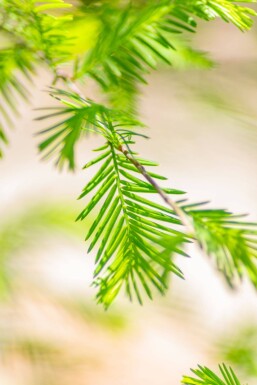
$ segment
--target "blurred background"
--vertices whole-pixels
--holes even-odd
[[[37,150],[39,123],[32,120],[39,113],[31,109],[53,104],[45,90],[52,80],[50,74],[43,68],[38,71],[31,89],[32,105],[21,104],[14,130],[9,134],[10,144],[0,165],[0,385],[132,385],[178,385],[183,374],[189,374],[189,368],[201,364],[216,369],[218,362],[230,363],[244,383],[256,385],[257,371],[257,294],[245,281],[237,292],[231,291],[206,257],[197,248],[191,247],[192,259],[178,259],[178,264],[184,272],[186,281],[173,278],[166,298],[156,295],[153,303],[145,302],[143,308],[121,296],[107,312],[95,303],[94,290],[91,286],[94,256],[86,254],[87,246],[83,240],[89,224],[73,222],[85,202],[75,200],[90,177],[88,171],[78,169],[76,173],[60,172],[49,162],[41,162]],[[150,140],[138,141],[137,150],[143,157],[160,162],[160,173],[167,176],[172,187],[187,191],[191,200],[211,200],[213,207],[224,207],[240,213],[250,213],[251,220],[257,219],[257,27],[244,35],[232,26],[217,21],[200,25],[198,33],[193,39],[194,48],[209,52],[208,58],[215,63],[209,68],[210,60],[197,56],[193,67],[188,65],[186,51],[182,61],[174,57],[175,69],[162,67],[148,78],[149,85],[142,90],[140,109],[142,119],[147,123]],[[78,148],[78,163],[83,166],[91,157],[91,150],[100,143],[98,137],[89,137]],[[95,90],[84,90],[91,93]]]

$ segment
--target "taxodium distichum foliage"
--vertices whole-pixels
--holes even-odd
[[[45,158],[53,158],[58,166],[75,170],[76,145],[86,134],[93,133],[99,136],[99,145],[91,161],[84,166],[86,179],[87,168],[94,165],[97,171],[84,187],[80,196],[86,206],[76,219],[83,221],[89,214],[94,220],[86,235],[89,251],[94,250],[96,257],[94,283],[97,288],[97,301],[108,307],[122,289],[130,299],[136,298],[141,304],[145,295],[152,299],[154,289],[164,294],[167,289],[169,274],[184,278],[179,266],[179,258],[186,256],[185,245],[193,241],[213,260],[229,284],[233,287],[244,275],[257,287],[256,243],[257,239],[256,223],[249,223],[240,216],[227,210],[211,208],[204,203],[192,203],[178,187],[162,188],[162,181],[167,179],[158,173],[157,164],[140,156],[132,148],[138,136],[145,137],[144,125],[137,113],[137,96],[149,71],[156,69],[158,61],[172,65],[170,52],[180,55],[180,51],[176,49],[178,34],[189,37],[192,32],[197,32],[197,21],[201,19],[208,22],[218,18],[233,24],[242,31],[250,30],[255,13],[251,8],[239,5],[234,0],[205,0],[115,1],[11,0],[0,0],[0,39],[4,41],[0,46],[0,156],[4,156],[4,150],[8,142],[8,127],[17,109],[15,100],[17,96],[29,100],[29,93],[23,83],[23,79],[33,79],[39,66],[47,66],[52,75],[52,82],[48,88],[48,93],[60,103],[55,107],[43,108],[37,119],[46,121],[46,128],[37,134],[40,139],[39,148]],[[241,385],[231,368],[221,365],[219,376],[204,366],[192,371],[195,377],[184,376],[182,380],[183,384],[222,385]],[[98,85],[104,103],[86,98],[84,94],[88,77]],[[211,63],[201,52],[194,51],[189,43],[184,43],[189,61],[197,56],[205,67]],[[51,125],[47,124],[47,118],[51,118]]]

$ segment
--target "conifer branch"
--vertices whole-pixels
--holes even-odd
[[[225,276],[229,284],[233,286],[237,277],[241,278],[245,273],[257,288],[257,255],[255,247],[257,240],[256,224],[240,221],[241,216],[237,216],[225,210],[217,209],[206,209],[203,203],[190,204],[185,200],[176,202],[169,196],[184,193],[173,189],[161,188],[156,180],[166,179],[160,175],[147,170],[147,168],[156,164],[140,158],[129,148],[137,134],[141,135],[138,131],[138,122],[123,112],[111,109],[82,98],[78,95],[62,90],[53,89],[52,94],[67,107],[49,115],[50,117],[68,114],[68,118],[43,131],[48,136],[40,145],[40,149],[44,150],[52,146],[57,139],[62,137],[63,132],[68,132],[58,146],[54,145],[51,154],[56,153],[56,148],[60,148],[60,159],[70,161],[70,167],[74,167],[73,147],[81,134],[81,130],[90,130],[105,138],[106,143],[100,150],[100,156],[87,164],[85,168],[104,161],[99,170],[82,192],[81,199],[98,187],[97,192],[77,219],[84,220],[95,207],[105,194],[109,194],[91,230],[97,232],[93,242],[94,247],[106,227],[106,234],[103,238],[99,250],[100,254],[96,259],[97,263],[106,247],[108,251],[98,272],[107,264],[107,275],[95,281],[100,288],[98,295],[99,301],[108,306],[117,295],[122,285],[126,282],[128,294],[131,298],[131,289],[128,283],[135,268],[142,255],[138,253],[137,247],[143,248],[144,258],[145,254],[156,261],[156,253],[160,253],[160,246],[167,256],[176,253],[183,255],[184,243],[194,240],[207,254],[213,258],[217,267]],[[115,257],[127,264],[128,258],[124,250],[120,250],[116,256],[117,244],[113,250],[111,245],[115,238],[119,239],[119,234],[123,239],[127,234],[126,250],[130,250],[132,254],[133,265],[120,265],[113,270],[111,259],[116,267]],[[158,194],[168,207],[163,206],[142,198],[139,194]],[[144,237],[158,245],[153,248],[149,244],[147,249],[141,245]],[[114,224],[118,220],[122,212],[121,223],[114,238],[111,232],[116,230]],[[159,287],[159,291],[163,292],[166,287],[166,281],[160,277],[168,275],[163,272],[159,278],[163,288]],[[138,300],[142,302],[141,296],[133,277],[133,283]],[[131,226],[131,219],[138,230],[131,234],[128,230]],[[167,228],[151,219],[171,223]],[[107,214],[104,223],[97,229],[103,214]],[[76,132],[76,138],[73,143],[68,137]],[[147,292],[150,299],[153,294],[147,288]],[[176,228],[181,225],[185,227],[186,231]],[[146,283],[145,278],[140,277],[140,281]],[[136,246],[132,251],[131,247],[135,242]],[[165,267],[165,271],[173,271]],[[120,207],[117,213],[115,207]],[[158,233],[161,238],[155,238]],[[137,177],[134,173],[138,174],[141,178]],[[107,225],[110,220],[111,227]],[[118,273],[119,279],[115,278]],[[155,279],[151,276],[150,281]],[[68,147],[71,152],[67,152]],[[153,238],[151,233],[155,234]]]
[[[17,110],[15,95],[27,99],[27,92],[20,79],[21,75],[29,78],[39,64],[45,64],[54,76],[53,86],[61,79],[71,92],[50,87],[49,93],[63,105],[36,120],[51,118],[62,119],[39,133],[41,140],[38,148],[46,158],[55,156],[57,165],[66,165],[74,171],[76,146],[82,136],[94,133],[104,139],[104,145],[97,149],[99,155],[85,165],[85,169],[95,165],[99,168],[84,188],[79,198],[84,199],[93,194],[77,219],[84,220],[91,214],[93,221],[85,239],[90,242],[88,251],[96,249],[94,284],[98,289],[97,300],[108,308],[123,287],[131,300],[134,296],[142,304],[144,292],[151,300],[153,287],[163,295],[168,287],[168,277],[172,274],[184,279],[183,273],[175,261],[175,256],[188,257],[184,246],[193,240],[213,259],[217,268],[222,272],[230,286],[234,286],[237,280],[247,276],[257,289],[257,224],[243,221],[241,216],[222,209],[206,209],[205,202],[193,204],[184,199],[177,201],[171,197],[185,192],[172,188],[163,188],[155,180],[166,180],[163,176],[148,170],[157,163],[138,158],[130,149],[137,136],[146,137],[139,129],[143,124],[137,119],[137,97],[139,85],[146,83],[146,75],[161,62],[172,66],[171,51],[176,49],[176,34],[196,32],[198,18],[209,21],[218,17],[244,31],[251,29],[255,11],[232,0],[166,0],[141,2],[135,5],[128,1],[120,1],[74,5],[62,0],[0,0],[0,34],[7,36],[8,46],[0,49],[0,121],[0,144],[8,143],[5,128]],[[182,385],[241,385],[232,369],[222,363],[219,376],[205,366],[192,371],[195,377],[183,376]],[[108,107],[86,98],[76,83],[78,79],[90,76],[108,97]],[[89,12],[94,13],[98,27],[88,48],[74,30],[74,26],[80,18],[86,20]],[[163,205],[145,197],[146,193],[162,199]],[[69,76],[63,69],[63,65],[73,65],[73,73]],[[191,59],[200,54],[190,46]],[[248,0],[249,5],[256,1]],[[88,34],[83,30],[82,37]]]
[[[257,286],[256,244],[257,240],[256,224],[244,222],[237,216],[225,210],[212,210],[203,208],[203,203],[191,204],[184,200],[177,201],[170,196],[184,193],[179,190],[161,187],[155,180],[167,179],[147,169],[157,164],[140,158],[129,149],[138,136],[146,137],[140,128],[142,124],[136,117],[136,97],[138,85],[145,82],[145,77],[150,69],[155,69],[159,61],[170,64],[170,51],[174,49],[175,34],[197,31],[196,19],[211,20],[220,16],[224,21],[234,23],[240,30],[248,30],[252,24],[253,10],[237,5],[233,0],[188,0],[184,2],[165,0],[144,2],[137,6],[119,2],[96,8],[92,5],[79,9],[80,15],[86,10],[95,11],[99,28],[91,48],[74,56],[70,47],[76,36],[72,34],[71,20],[76,14],[76,5],[74,11],[64,12],[71,5],[61,0],[33,1],[0,0],[1,17],[0,22],[5,33],[9,34],[15,43],[10,49],[14,65],[9,70],[6,52],[0,49],[0,66],[4,75],[0,79],[0,92],[11,109],[16,107],[12,102],[13,91],[24,94],[15,70],[28,74],[40,62],[48,65],[54,76],[53,86],[60,78],[71,92],[51,87],[49,93],[63,105],[52,109],[48,115],[40,116],[38,120],[49,118],[62,119],[39,133],[41,140],[39,148],[45,158],[54,157],[59,167],[67,164],[70,170],[75,170],[76,145],[83,136],[94,133],[102,137],[105,143],[99,150],[101,154],[84,167],[101,164],[99,169],[83,190],[81,199],[92,192],[96,192],[78,218],[84,220],[105,199],[86,238],[93,237],[89,250],[93,248],[100,242],[96,258],[96,283],[99,287],[98,300],[108,307],[123,285],[131,299],[133,290],[138,300],[142,302],[140,284],[148,296],[152,298],[150,284],[163,293],[167,288],[167,274],[171,273],[184,277],[173,260],[174,254],[185,255],[184,245],[193,239],[213,258],[218,269],[222,271],[230,285],[234,284],[235,279],[246,274],[253,284]],[[88,76],[97,82],[109,97],[108,107],[85,98],[77,84],[77,78]],[[61,66],[66,62],[74,65],[74,72],[68,76]],[[145,198],[143,194],[154,195],[162,199],[165,206]],[[0,141],[6,142],[5,130],[0,126]],[[17,52],[21,53],[17,60]]]

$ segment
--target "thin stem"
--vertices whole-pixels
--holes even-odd
[[[182,224],[186,227],[191,235],[194,234],[194,229],[188,218],[182,209],[178,206],[176,202],[171,199],[161,188],[156,182],[147,172],[144,166],[137,161],[130,152],[121,145],[120,145],[118,149],[118,150],[122,152],[125,157],[137,168],[144,177],[154,188],[164,201],[166,204],[170,206],[180,219]]]
[[[114,167],[116,171],[117,179],[117,186],[119,197],[122,207],[123,212],[127,223],[128,228],[129,226],[130,225],[126,207],[126,203],[125,203],[123,195],[121,191],[121,185],[119,168],[117,162],[114,146],[110,143],[111,150],[113,161]]]

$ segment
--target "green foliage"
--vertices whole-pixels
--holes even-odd
[[[149,68],[156,68],[157,60],[160,60],[167,64],[171,64],[168,58],[168,53],[169,49],[173,48],[166,35],[178,33],[182,31],[193,31],[195,24],[194,20],[188,16],[182,14],[167,1],[154,2],[150,1],[146,6],[139,10],[132,7],[127,7],[123,10],[117,10],[115,12],[111,9],[107,17],[104,18],[104,22],[96,44],[87,57],[81,68],[81,75],[87,74],[95,79],[102,87],[104,91],[111,93],[111,99],[115,105],[120,104],[128,110],[128,104],[134,101],[133,95],[136,91],[137,82],[146,83],[145,76]]]
[[[22,2],[15,0],[1,0],[0,5],[2,13],[1,14],[1,31],[5,33],[9,37],[16,38],[25,45],[25,47],[35,52],[38,57],[43,54],[46,60],[55,61],[62,51],[63,48],[69,44],[69,41],[65,41],[65,34],[64,23],[72,20],[72,14],[68,15],[52,14],[51,9],[59,9],[72,8],[71,4],[68,4],[61,0],[42,1],[32,0],[26,0]]]
[[[1,106],[2,114],[8,119],[11,109],[17,110],[13,95],[27,96],[19,75],[30,76],[41,62],[53,72],[53,84],[63,81],[66,89],[49,87],[49,93],[62,104],[37,119],[51,118],[55,120],[50,127],[40,132],[41,142],[38,148],[45,158],[54,157],[60,167],[67,165],[70,170],[75,170],[76,145],[82,137],[92,132],[101,136],[103,141],[99,156],[84,167],[99,166],[98,170],[85,187],[80,198],[92,195],[78,219],[84,220],[92,211],[95,219],[87,235],[91,240],[89,250],[98,247],[96,254],[95,284],[99,287],[98,300],[108,307],[123,285],[130,298],[134,295],[142,302],[141,288],[152,299],[151,285],[162,293],[166,290],[169,273],[184,277],[174,261],[174,254],[188,255],[184,249],[187,242],[194,240],[212,257],[231,285],[245,272],[256,287],[256,231],[252,224],[245,223],[225,210],[208,210],[172,199],[182,191],[160,187],[157,181],[165,179],[161,175],[148,170],[154,163],[141,159],[131,149],[137,136],[146,137],[136,116],[136,97],[140,84],[145,83],[148,71],[157,68],[158,63],[172,64],[172,60],[187,60],[194,65],[199,59],[199,65],[211,65],[206,58],[177,36],[181,35],[186,37],[197,30],[198,18],[209,21],[218,17],[244,31],[250,29],[255,12],[230,0],[143,1],[133,2],[115,1],[111,2],[85,1],[70,4],[61,0],[38,1],[34,0],[24,0],[24,2],[0,0],[0,34],[5,38],[5,45],[0,51],[0,66],[1,70],[0,91],[5,101]],[[106,105],[84,98],[75,81],[84,81],[88,76],[95,80],[109,100]],[[3,144],[7,141],[3,125],[0,125],[0,140]],[[157,197],[164,201],[164,205],[156,202]]]
[[[246,222],[240,221],[241,216],[232,214],[226,210],[205,209],[199,205],[189,205],[184,207],[189,216],[192,218],[196,237],[199,243],[209,256],[213,257],[218,268],[224,275],[229,285],[233,286],[237,277],[241,278],[245,272],[255,287],[257,286],[257,263],[256,265],[257,253],[256,245],[257,239],[257,223]]]
[[[86,239],[92,238],[89,251],[100,243],[96,258],[95,278],[104,268],[106,272],[100,279],[96,279],[95,284],[100,287],[98,294],[98,300],[108,306],[116,296],[123,283],[130,298],[132,298],[132,286],[136,296],[141,304],[142,301],[137,281],[139,281],[149,297],[153,298],[147,280],[162,293],[166,288],[166,275],[169,271],[181,276],[183,275],[170,258],[171,253],[176,253],[184,254],[177,245],[178,241],[182,243],[186,240],[186,236],[177,230],[172,229],[169,225],[179,225],[180,221],[172,210],[142,197],[140,193],[149,194],[157,194],[156,188],[140,178],[140,173],[136,166],[136,162],[146,166],[157,166],[152,162],[138,158],[133,154],[134,165],[122,152],[122,146],[132,142],[131,137],[136,133],[123,126],[137,124],[128,115],[114,111],[66,92],[55,90],[54,95],[64,102],[69,107],[50,115],[70,114],[66,121],[50,126],[50,136],[39,145],[41,150],[51,145],[54,140],[58,139],[58,144],[61,148],[59,158],[64,159],[66,154],[64,151],[69,133],[64,136],[63,145],[59,137],[65,129],[69,128],[71,133],[75,133],[78,126],[101,134],[108,142],[97,151],[101,154],[84,166],[85,169],[96,164],[102,165],[84,188],[80,198],[83,198],[93,191],[94,196],[77,219],[84,220],[101,201],[101,207],[87,235]],[[168,194],[180,194],[184,192],[173,189],[165,188],[163,191]],[[155,173],[148,172],[149,176],[162,180],[167,178]],[[64,95],[77,102],[75,103],[59,98]],[[74,161],[72,156],[70,165],[74,166]],[[51,130],[56,129],[60,130],[52,134]],[[165,241],[168,234],[170,239]],[[48,129],[43,132],[49,133]]]
[[[112,104],[133,111],[135,110],[135,96],[137,92],[137,84],[146,83],[145,76],[151,69],[155,69],[158,61],[172,65],[170,51],[177,50],[176,35],[185,32],[195,32],[197,24],[194,16],[207,20],[211,20],[217,17],[233,23],[242,30],[248,30],[252,24],[251,15],[255,15],[253,10],[236,5],[230,1],[190,1],[184,2],[163,0],[158,2],[150,1],[140,9],[129,6],[122,9],[115,9],[107,7],[106,15],[102,18],[103,24],[97,42],[86,58],[76,76],[82,76],[86,74],[94,78],[101,87],[110,97]],[[200,58],[199,53],[191,49],[187,51],[189,61],[193,61],[196,56]],[[181,50],[179,56],[184,55]]]
[[[120,154],[113,144],[109,144],[104,153],[90,163],[98,163],[100,158],[103,162],[100,169],[85,187],[80,197],[84,197],[93,189],[98,189],[93,198],[79,216],[78,219],[84,220],[104,196],[105,199],[87,235],[86,240],[91,238],[91,243],[89,247],[90,252],[98,241],[100,245],[96,257],[95,277],[99,276],[103,269],[107,272],[94,282],[100,287],[97,297],[99,301],[108,306],[116,296],[123,284],[125,285],[127,294],[132,298],[132,288],[140,303],[142,302],[138,282],[140,282],[147,295],[152,298],[150,283],[163,293],[166,288],[166,284],[162,274],[168,271],[182,277],[182,273],[169,256],[174,252],[184,254],[179,247],[174,246],[174,241],[179,235],[181,244],[185,238],[183,234],[170,228],[169,224],[179,224],[180,222],[171,210],[140,196],[140,193],[151,194],[157,194],[152,185],[137,177],[138,170],[128,162],[124,156]],[[171,189],[164,189],[168,194],[176,194],[181,192]],[[163,240],[167,237],[171,238],[169,242]],[[145,164],[151,163],[144,160],[140,161]]]
[[[0,158],[3,156],[2,145],[8,142],[5,130],[6,125],[11,125],[12,123],[11,114],[18,114],[17,103],[17,97],[20,97],[26,100],[28,100],[29,93],[20,79],[21,75],[30,80],[33,70],[33,66],[31,62],[31,53],[23,48],[23,47],[17,44],[13,47],[0,50],[0,127]]]
[[[2,143],[7,143],[7,137],[5,133],[5,127],[11,123],[13,113],[18,114],[17,101],[17,97],[27,100],[29,95],[27,90],[22,81],[22,76],[30,80],[34,71],[35,66],[41,62],[48,65],[54,70],[56,66],[67,59],[67,52],[70,42],[64,27],[67,22],[72,17],[57,17],[44,13],[45,11],[58,8],[66,8],[71,6],[60,0],[44,1],[32,1],[0,0],[0,39],[2,38],[4,42],[3,48],[0,40],[0,158],[3,154],[2,149]]]
[[[107,108],[69,92],[53,89],[51,94],[66,106],[38,119],[68,115],[64,119],[42,132],[47,137],[39,146],[40,150],[47,150],[50,155],[57,154],[60,163],[67,161],[70,167],[74,168],[74,146],[79,135],[92,131],[102,136],[106,142],[102,147],[97,150],[100,154],[83,168],[98,165],[99,169],[82,191],[81,198],[94,194],[86,207],[77,219],[84,220],[99,207],[94,222],[87,235],[86,240],[91,238],[90,251],[98,245],[98,250],[96,254],[95,285],[99,287],[97,299],[108,307],[123,285],[130,299],[133,291],[141,304],[142,298],[138,284],[142,286],[148,296],[152,299],[152,292],[149,284],[157,288],[163,294],[167,288],[167,278],[171,272],[183,278],[182,273],[173,261],[174,254],[186,255],[183,245],[192,237],[208,255],[214,258],[218,268],[224,275],[230,285],[234,284],[235,277],[241,278],[245,272],[256,287],[257,282],[256,245],[257,237],[256,224],[240,221],[241,217],[221,209],[205,209],[202,204],[190,204],[178,201],[168,207],[159,204],[142,196],[143,194],[154,195],[166,194],[162,197],[169,205],[168,196],[184,193],[174,189],[160,188],[156,181],[167,179],[156,173],[149,171],[149,167],[158,165],[140,158],[130,148],[136,136],[141,134],[138,127],[140,123],[124,112]],[[193,225],[189,235],[182,226],[188,223]],[[71,140],[70,135],[74,135]]]
[[[68,161],[70,167],[74,167],[74,146],[80,134],[91,131],[103,136],[106,141],[105,145],[97,150],[100,154],[83,168],[88,168],[95,165],[100,167],[84,189],[80,198],[94,194],[86,207],[77,219],[83,220],[99,206],[94,222],[85,239],[92,238],[89,251],[98,245],[98,251],[96,255],[95,283],[99,288],[97,296],[99,302],[108,307],[118,293],[121,287],[125,286],[127,294],[132,298],[132,290],[141,304],[142,298],[138,284],[140,283],[151,299],[152,295],[149,282],[162,293],[167,289],[167,277],[170,272],[182,277],[183,275],[171,258],[176,254],[185,255],[184,244],[189,239],[185,229],[180,226],[185,223],[178,210],[166,207],[144,197],[140,194],[160,195],[156,181],[166,179],[160,175],[144,169],[157,164],[139,158],[130,148],[136,135],[141,135],[138,126],[139,122],[134,120],[126,113],[108,108],[68,92],[53,89],[51,94],[65,105],[64,108],[39,119],[68,114],[64,120],[43,131],[47,137],[39,146],[40,150],[48,150],[48,154],[57,153],[60,162]],[[190,234],[205,251],[210,256],[214,258],[217,266],[231,286],[237,276],[241,278],[245,272],[256,287],[257,279],[256,250],[256,224],[242,222],[239,217],[225,210],[204,209],[201,204],[186,204],[178,202],[174,204],[181,210],[193,227],[193,234]],[[182,194],[178,190],[162,188],[163,193],[167,195]]]
[[[19,96],[26,99],[28,95],[21,78],[30,78],[38,66],[45,65],[54,76],[48,92],[62,104],[38,119],[53,118],[56,122],[39,133],[42,138],[39,148],[45,158],[54,157],[59,166],[68,165],[69,169],[74,170],[76,145],[83,136],[92,132],[101,136],[103,140],[102,146],[96,150],[100,154],[83,168],[100,167],[82,190],[81,198],[92,196],[77,219],[84,220],[91,214],[95,217],[85,239],[90,241],[89,251],[96,247],[95,285],[99,287],[97,298],[107,308],[124,286],[129,298],[136,297],[141,304],[144,292],[151,299],[153,287],[163,294],[167,288],[170,272],[182,278],[183,274],[173,259],[176,254],[186,256],[185,244],[194,240],[211,257],[231,285],[245,273],[257,287],[256,245],[257,237],[256,224],[241,221],[241,217],[224,210],[211,210],[202,208],[202,204],[190,204],[172,199],[183,191],[159,186],[158,181],[166,178],[147,169],[157,164],[140,158],[131,148],[137,136],[145,137],[137,117],[137,96],[140,86],[146,83],[146,75],[160,64],[184,63],[201,66],[211,66],[210,60],[187,44],[188,35],[197,31],[197,19],[209,21],[218,18],[232,23],[243,32],[250,29],[255,11],[232,0],[211,0],[111,1],[79,1],[70,3],[62,0],[0,0],[0,60],[0,146],[8,141],[5,132],[6,124],[18,110],[15,98]],[[231,368],[220,365],[221,378],[204,366],[193,371],[196,377],[184,377],[182,383],[189,385],[241,385]],[[84,98],[75,81],[85,82],[88,76],[100,85],[106,105]],[[3,237],[3,251],[1,261],[5,263],[12,244],[10,240],[11,229],[1,229]],[[61,80],[65,85],[64,90],[51,87]],[[0,281],[5,283],[9,280],[5,269]],[[161,199],[164,203],[157,202],[157,198]],[[182,39],[176,37],[182,33]]]
[[[63,120],[44,130],[38,133],[41,137],[42,135],[46,138],[39,144],[39,150],[43,153],[46,158],[53,156],[57,153],[58,155],[57,163],[61,168],[66,162],[70,169],[74,170],[75,166],[75,161],[74,156],[76,144],[81,136],[91,133],[100,134],[104,136],[108,139],[109,135],[104,122],[107,117],[115,127],[119,127],[134,125],[143,125],[128,114],[121,111],[111,109],[87,99],[87,100],[76,94],[62,90],[52,88],[50,92],[52,96],[64,104],[65,107],[55,107],[51,109],[54,111],[49,114],[37,118],[37,120],[41,120],[63,116]],[[124,128],[120,128],[119,133],[130,132]]]
[[[251,9],[243,6],[239,6],[237,1],[229,0],[202,0],[198,1],[186,0],[183,4],[184,8],[189,10],[195,14],[199,17],[208,21],[219,17],[226,22],[231,22],[242,31],[249,30],[252,25],[252,21],[251,16],[255,16],[255,12]],[[246,3],[255,3],[255,0],[250,0]]]
[[[232,369],[233,368],[228,367],[224,364],[218,366],[221,374],[221,378],[212,371],[206,367],[198,366],[198,369],[192,370],[196,377],[184,376],[181,382],[186,385],[241,385],[239,380]]]

